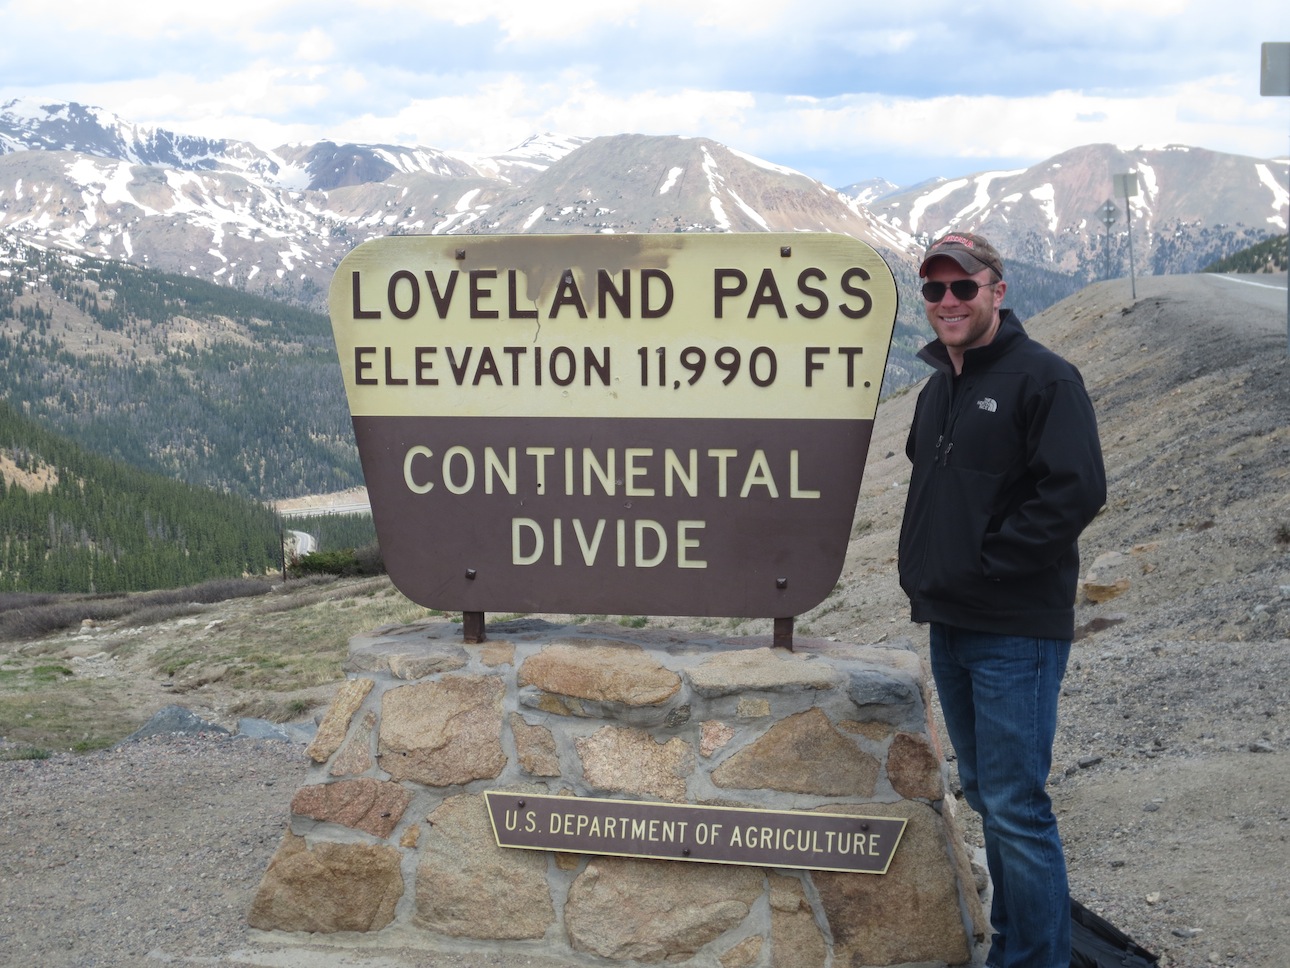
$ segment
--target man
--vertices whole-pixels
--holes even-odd
[[[926,315],[937,337],[918,354],[937,370],[919,396],[906,448],[913,467],[899,547],[899,572],[914,622],[929,623],[932,670],[965,797],[982,818],[988,866],[993,883],[993,943],[986,964],[995,968],[1069,968],[1070,912],[1064,856],[1046,787],[1056,726],[1058,696],[1073,637],[1079,535],[1105,502],[1105,477],[1094,411],[1076,367],[1028,337],[1015,313],[1002,307],[1007,287],[1002,259],[990,243],[976,234],[954,232],[933,241],[920,266]]]

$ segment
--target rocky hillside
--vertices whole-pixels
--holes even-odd
[[[1133,261],[1137,275],[1176,274],[1196,271],[1271,234],[1285,233],[1287,221],[1287,162],[1235,156],[1186,146],[1128,150],[1104,144],[1074,148],[1026,170],[978,173],[890,194],[870,204],[886,223],[920,237],[931,237],[950,226],[980,230],[1013,258],[1050,267],[1089,282],[1130,273],[1129,220],[1123,195],[1115,193],[1114,174],[1137,172],[1139,189],[1129,200],[1133,235]],[[1099,211],[1110,199],[1117,213],[1108,233]]]

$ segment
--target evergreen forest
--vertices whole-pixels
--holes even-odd
[[[1288,262],[1287,235],[1273,237],[1213,263],[1205,268],[1204,272],[1231,273],[1255,273],[1286,272]]]
[[[29,417],[98,453],[185,482],[262,501],[345,489],[362,483],[362,478],[329,321],[318,313],[189,278],[140,269],[127,264],[75,257],[0,239],[0,395]]]
[[[262,574],[281,567],[281,542],[277,515],[270,507],[230,494],[193,486],[138,469],[91,452],[35,424],[6,403],[0,404],[0,540],[0,592],[29,591],[107,593],[177,587],[213,579]]]

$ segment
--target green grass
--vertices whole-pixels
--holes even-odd
[[[292,582],[266,595],[204,605],[194,622],[191,608],[169,608],[152,598],[114,603],[112,616],[102,615],[94,632],[119,667],[130,659],[138,675],[168,682],[174,703],[215,685],[230,696],[223,715],[259,717],[279,722],[300,720],[317,707],[329,684],[342,682],[350,637],[384,625],[411,622],[431,614],[396,591],[386,577]],[[71,597],[50,603],[50,620],[64,623],[55,628],[37,616],[34,636],[26,638],[13,634],[21,626],[11,622],[9,638],[0,635],[0,734],[10,745],[5,758],[35,758],[56,751],[86,752],[109,746],[140,728],[154,710],[141,710],[127,694],[121,677],[76,677],[68,652],[81,621],[64,617],[76,614]],[[140,629],[141,635],[113,639],[112,631]],[[152,652],[140,652],[146,639]]]
[[[27,760],[41,760],[48,759],[52,754],[48,750],[25,746],[16,746],[9,748],[0,748],[0,762]]]
[[[41,681],[21,682],[15,687],[0,684],[0,732],[8,741],[33,750],[85,752],[106,747],[134,731],[138,725],[135,711],[109,680],[99,679],[88,680],[60,677]]]
[[[16,667],[9,667],[0,669],[0,685],[6,685],[20,687],[47,684],[73,675],[73,671],[68,667],[61,665],[42,664],[30,668]]]

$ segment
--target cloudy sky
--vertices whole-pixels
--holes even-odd
[[[1197,0],[1075,0],[1023,7],[1014,0],[866,2],[862,0],[323,0],[58,0],[0,0],[0,103],[26,95],[80,101],[132,120],[191,133],[248,140],[264,148],[317,139],[421,145],[477,153],[499,153],[540,132],[590,136],[631,132],[704,136],[839,186],[879,175],[906,186],[929,177],[1025,166],[1077,145],[1106,141],[1127,147],[1184,144],[1265,158],[1290,153],[1290,97],[1260,97],[1260,48],[1263,41],[1290,41],[1285,0],[1242,0],[1234,7]]]

